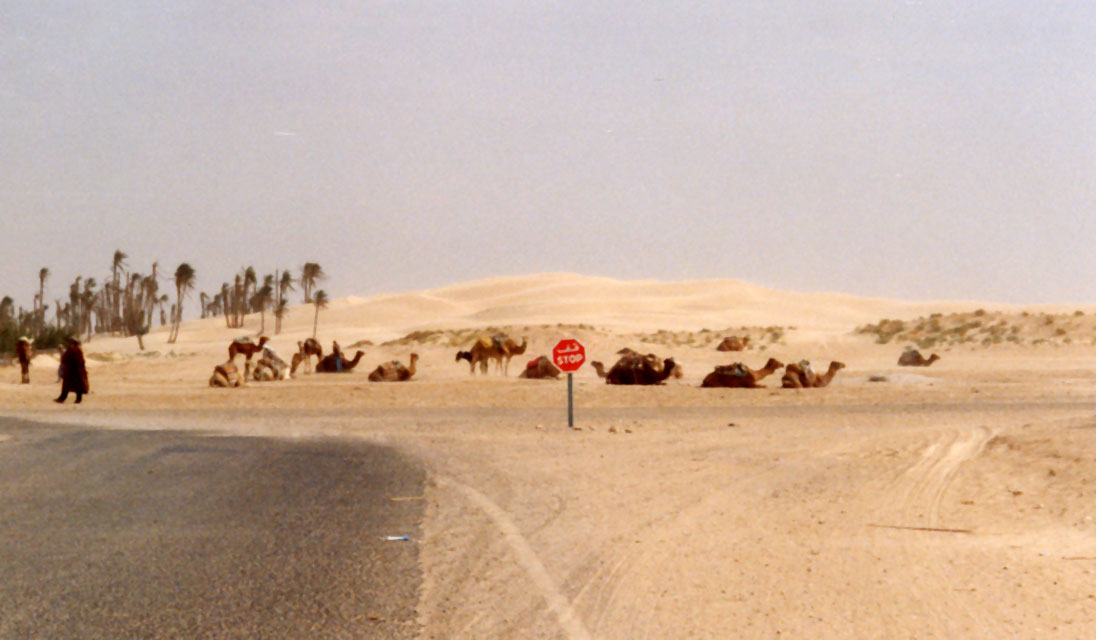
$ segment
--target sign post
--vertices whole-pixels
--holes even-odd
[[[568,380],[568,426],[574,428],[573,407],[573,372],[578,370],[585,361],[585,348],[575,339],[563,339],[555,346],[552,353],[553,363],[563,371],[567,372]]]

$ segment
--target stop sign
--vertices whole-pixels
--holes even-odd
[[[573,372],[578,370],[585,361],[585,350],[582,344],[573,339],[563,339],[554,348],[552,354],[552,358],[555,365],[565,372]]]

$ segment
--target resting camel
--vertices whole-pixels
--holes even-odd
[[[624,357],[629,357],[644,358],[650,361],[656,370],[662,370],[664,366],[663,359],[652,353],[642,354],[628,347],[625,347],[616,352]],[[603,364],[598,361],[591,361],[591,365],[595,370],[600,378],[606,378],[607,374]],[[683,368],[681,364],[675,362],[672,367],[671,372],[672,376],[679,379],[683,378]]]
[[[903,366],[922,366],[927,367],[940,358],[937,354],[933,353],[928,359],[924,358],[918,350],[912,349],[908,349],[903,352],[898,360],[898,365]]]
[[[702,382],[701,387],[750,388],[765,388],[758,382],[784,366],[784,364],[774,358],[770,358],[763,368],[754,370],[739,362],[731,365],[716,366],[713,372],[709,373]]]
[[[520,378],[533,379],[546,379],[544,378],[558,379],[562,371],[555,366],[547,356],[541,356],[528,362],[524,370],[519,375]]]
[[[747,348],[748,343],[750,339],[748,336],[742,337],[733,336],[724,338],[722,342],[717,346],[717,350],[722,352],[731,351],[741,351]]]
[[[375,382],[407,381],[416,373],[416,364],[419,357],[417,353],[412,353],[410,356],[410,362],[408,366],[404,366],[401,362],[395,360],[378,365],[368,376],[369,380]]]
[[[839,370],[845,368],[846,364],[836,361],[831,361],[827,371],[820,375],[814,372],[808,361],[804,360],[797,363],[789,364],[785,369],[785,373],[782,379],[782,387],[787,388],[818,388],[827,386]]]
[[[653,385],[660,384],[671,375],[676,365],[672,358],[666,359],[659,367],[655,357],[632,355],[625,355],[605,374],[606,384],[629,385]]]
[[[232,360],[216,366],[209,382],[210,387],[225,387],[230,388],[241,387],[245,385],[245,378],[241,376],[238,369]]]
[[[257,363],[253,372],[253,376],[256,381],[261,381],[284,380],[289,378],[289,367],[281,357],[270,347],[265,347],[262,352],[262,356]]]
[[[336,350],[333,353],[329,354],[318,362],[315,369],[316,373],[326,373],[349,372],[355,368],[365,353],[359,349],[353,359],[348,361],[342,357],[341,351]]]
[[[32,348],[33,340],[25,336],[19,338],[16,343],[16,354],[21,370],[21,384],[30,384],[29,370],[30,362],[33,356],[33,350]]]
[[[252,342],[251,338],[247,336],[233,339],[228,348],[229,362],[233,362],[237,354],[243,354],[245,357],[245,378],[250,374],[251,359],[254,354],[261,352],[264,346],[269,339],[267,336],[261,336],[257,344]]]
[[[318,362],[323,359],[323,349],[319,342],[313,338],[309,338],[304,341],[298,341],[298,351],[293,356],[290,371],[290,375],[294,375],[299,365],[303,363],[305,366],[305,372],[312,372],[311,356],[316,356]]]

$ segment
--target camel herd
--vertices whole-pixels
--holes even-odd
[[[355,370],[365,353],[359,349],[351,359],[344,355],[337,342],[333,342],[331,353],[325,354],[319,342],[311,338],[298,343],[298,349],[288,364],[267,343],[269,338],[262,336],[257,343],[246,337],[233,340],[228,349],[229,360],[216,366],[208,384],[214,387],[241,387],[250,379],[256,381],[284,380],[295,376],[302,364],[306,373],[347,373]],[[846,364],[833,360],[824,372],[816,372],[808,360],[786,364],[770,357],[763,367],[754,369],[741,362],[717,366],[702,379],[702,388],[763,388],[762,380],[783,368],[780,387],[793,389],[826,387]],[[624,348],[617,352],[620,357],[609,370],[599,361],[590,362],[598,376],[613,385],[657,385],[672,377],[683,378],[683,367],[672,358],[663,359],[652,353],[642,354],[629,348]],[[478,336],[468,350],[458,350],[455,361],[468,360],[472,376],[478,370],[485,376],[492,361],[498,374],[507,375],[512,357],[526,353],[528,339],[524,336],[520,344],[505,334]],[[415,374],[419,355],[412,352],[407,365],[395,360],[379,364],[367,377],[372,382],[409,381]],[[529,379],[558,379],[562,373],[547,356],[539,356],[527,362],[519,377]],[[929,366],[940,358],[934,353],[927,359],[914,349],[906,349],[897,361],[900,366]],[[748,338],[726,338],[718,347],[718,351],[739,351],[746,348]],[[244,370],[242,375],[234,362],[237,355],[244,355]],[[254,355],[260,355],[253,369],[251,363]]]
[[[305,372],[328,373],[349,373],[357,367],[364,355],[363,350],[358,350],[353,358],[346,358],[337,342],[333,342],[331,352],[325,355],[319,342],[312,338],[298,342],[298,351],[292,356],[291,363],[287,364],[274,349],[266,345],[268,338],[263,335],[256,344],[248,337],[237,338],[230,343],[228,350],[229,360],[216,366],[209,382],[210,387],[225,387],[232,388],[245,386],[249,379],[260,382],[265,381],[285,380],[294,376],[303,363]],[[398,361],[385,362],[377,366],[369,376],[369,381],[407,381],[414,375],[419,354],[411,353],[409,365],[404,365]],[[242,375],[235,363],[236,355],[244,355],[245,367]],[[252,356],[261,354],[253,370],[251,364]],[[312,366],[312,357],[316,357],[316,365]]]

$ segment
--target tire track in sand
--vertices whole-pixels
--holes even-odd
[[[502,508],[476,489],[444,476],[437,476],[438,485],[448,486],[459,491],[487,515],[503,535],[504,539],[515,555],[518,562],[540,592],[546,603],[548,609],[555,617],[568,640],[590,640],[591,636],[569,601],[564,595],[539,558],[519,529]]]
[[[955,560],[970,552],[965,540],[925,537],[939,534],[878,529],[873,536],[881,547],[889,541],[906,559],[905,565],[910,568],[908,587],[913,598],[930,612],[945,637],[967,637],[971,629],[980,629],[988,637],[1002,637],[1006,635],[992,611],[962,598],[951,597],[959,587],[950,568]],[[920,460],[908,468],[894,489],[897,522],[879,523],[885,525],[953,528],[955,524],[940,522],[941,503],[962,465],[980,454],[994,434],[991,429],[981,426],[963,430],[950,430],[923,450]],[[993,630],[1001,631],[1002,636],[997,636]]]

